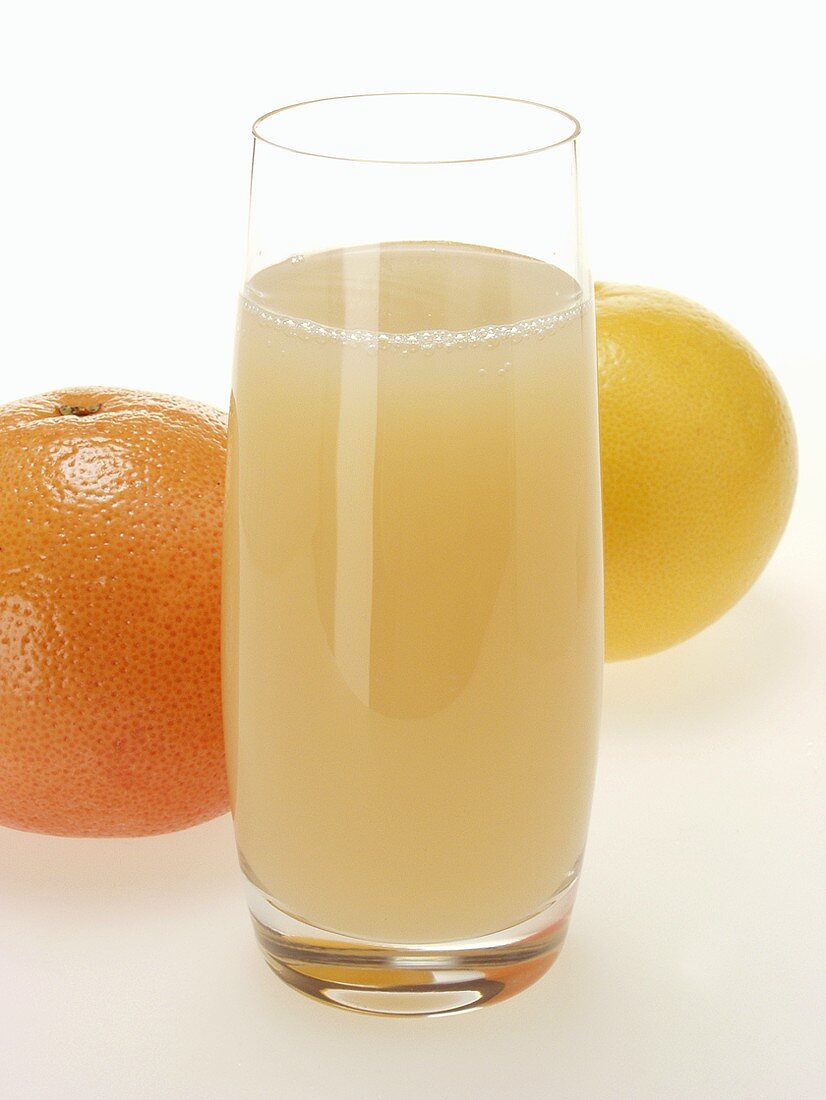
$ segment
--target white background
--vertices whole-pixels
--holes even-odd
[[[568,945],[547,979],[503,1006],[446,1020],[379,1021],[319,1007],[280,986],[257,955],[243,904],[228,818],[175,836],[135,841],[68,841],[0,830],[0,1090],[8,1097],[152,1098],[575,1097],[822,1097],[826,1073],[820,1047],[826,988],[824,937],[824,683],[826,435],[823,430],[824,188],[822,46],[810,3],[525,3],[252,3],[147,3],[21,3],[4,14],[0,82],[2,137],[0,402],[61,385],[106,383],[177,392],[225,404],[245,227],[251,120],[268,108],[297,99],[358,91],[427,89],[481,91],[539,99],[570,109],[583,121],[584,201],[596,277],[661,285],[699,299],[740,328],[771,363],[790,400],[800,436],[801,482],[793,519],[776,556],[750,595],[719,624],[667,654],[608,668],[601,758],[587,862]]]

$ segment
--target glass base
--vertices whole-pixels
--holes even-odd
[[[248,901],[257,938],[269,967],[288,985],[313,999],[345,1009],[377,1015],[404,1016],[436,1016],[471,1010],[509,998],[539,979],[555,961],[563,945],[576,890],[576,877],[557,893],[544,910],[516,926],[474,940],[416,945],[379,943],[348,937],[312,926],[280,910],[270,897],[248,881]]]

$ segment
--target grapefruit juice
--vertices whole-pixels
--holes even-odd
[[[592,306],[574,279],[554,266],[518,255],[461,244],[401,242],[297,256],[257,273],[247,284],[240,305],[231,415],[224,559],[225,735],[237,842],[246,875],[278,909],[320,929],[370,942],[419,944],[479,938],[527,921],[575,879],[585,840],[593,773],[602,652],[598,452]]]

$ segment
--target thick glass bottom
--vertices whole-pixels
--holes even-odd
[[[255,931],[267,963],[284,982],[311,998],[338,1007],[369,1014],[399,1016],[436,1016],[466,1011],[504,1000],[537,981],[550,968],[562,948],[575,895],[576,878],[567,883],[541,912],[516,926],[473,940],[415,945],[375,943],[334,933],[307,924],[280,910],[274,901],[253,884],[247,883],[248,900]]]

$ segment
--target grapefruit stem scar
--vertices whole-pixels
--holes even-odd
[[[75,416],[82,417],[92,415],[101,411],[103,407],[102,401],[92,405],[61,405],[56,408],[59,416]]]

